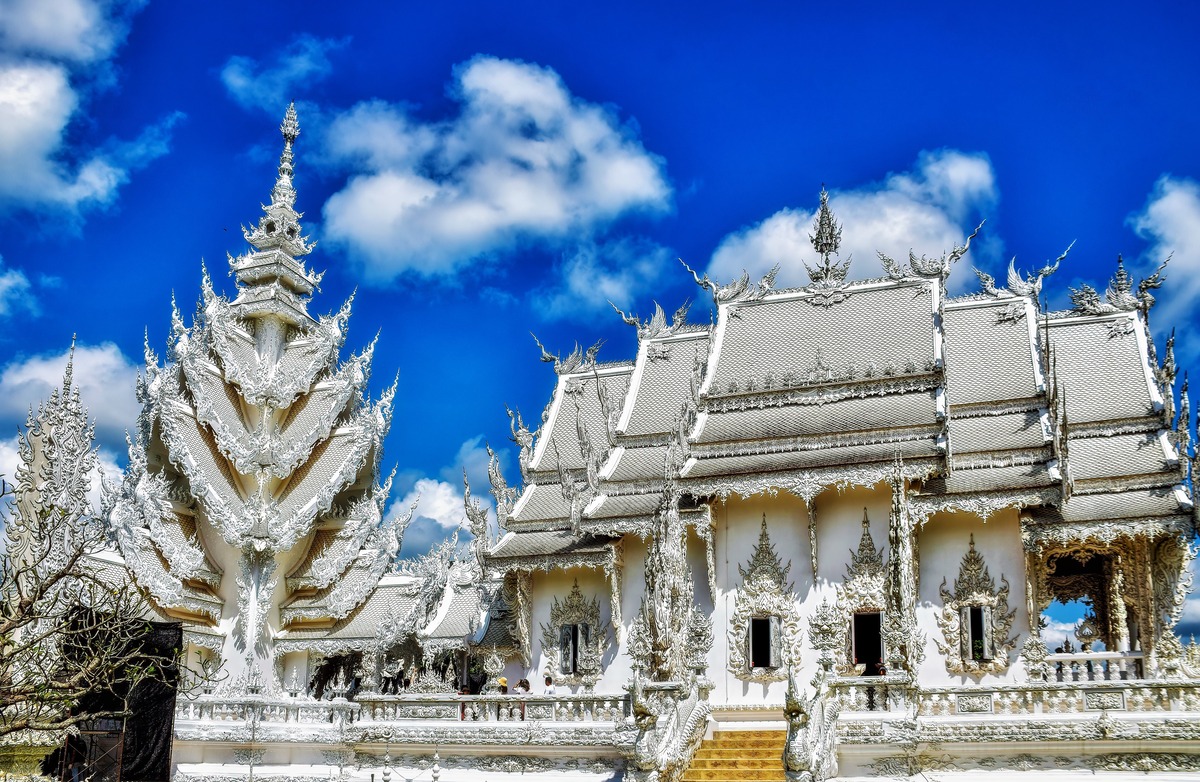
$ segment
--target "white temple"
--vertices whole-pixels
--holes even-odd
[[[550,779],[787,780],[1038,774],[1144,778],[1144,772],[1200,775],[1200,654],[1174,635],[1187,590],[1196,515],[1190,488],[1187,383],[1178,395],[1170,340],[1160,364],[1148,322],[1159,274],[1135,283],[1120,264],[1106,292],[1074,290],[1071,311],[1045,312],[1040,291],[1053,266],[1029,278],[1010,270],[1006,286],[981,273],[982,292],[951,298],[945,280],[967,246],[937,258],[884,259],[885,278],[851,281],[838,254],[841,231],[822,194],[807,287],[777,290],[773,280],[696,281],[715,304],[715,323],[688,324],[685,314],[621,315],[638,333],[633,360],[601,364],[594,350],[542,356],[555,370],[554,392],[539,420],[510,412],[521,478],[510,486],[493,457],[491,475],[501,537],[489,536],[487,513],[465,488],[475,541],[465,557],[448,544],[413,564],[395,561],[405,522],[384,519],[391,480],[379,472],[395,387],[373,402],[364,396],[373,350],[340,360],[351,304],[324,318],[308,313],[320,276],[311,270],[292,183],[296,114],[290,108],[283,124],[284,150],[270,204],[246,238],[254,250],[229,261],[238,286],[232,301],[202,277],[202,302],[189,326],[176,308],[165,363],[147,347],[141,414],[124,483],[108,497],[121,555],[158,613],[183,622],[188,667],[220,673],[177,701],[172,764],[174,780],[483,780],[514,774]],[[1077,649],[1041,632],[1040,615],[1054,600],[1089,602]],[[531,694],[497,691],[498,677],[532,682]]]

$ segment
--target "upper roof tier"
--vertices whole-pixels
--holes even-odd
[[[821,259],[803,288],[775,289],[773,271],[754,285],[746,274],[726,286],[692,273],[712,295],[718,318],[708,327],[686,324],[682,307],[670,325],[659,306],[648,322],[618,311],[639,333],[634,364],[596,365],[593,350],[586,360],[555,361],[558,378],[542,429],[525,439],[525,485],[503,517],[514,531],[574,530],[576,534],[617,534],[669,505],[665,497],[690,495],[693,501],[774,487],[809,493],[848,482],[869,483],[889,473],[896,457],[904,459],[908,477],[923,478],[918,501],[926,509],[1047,505],[1069,514],[1073,497],[1126,491],[1135,506],[1148,489],[1171,488],[1183,482],[1187,458],[1178,452],[1185,430],[1174,421],[1174,356],[1160,367],[1146,321],[1153,289],[1162,284],[1160,269],[1136,286],[1121,264],[1103,296],[1087,285],[1072,293],[1073,310],[1049,314],[1042,309],[1041,287],[1058,263],[1025,277],[1011,267],[1005,288],[981,273],[982,292],[952,299],[946,295],[945,278],[970,241],[938,259],[910,257],[904,266],[884,257],[884,278],[849,282],[847,261],[835,261],[841,232],[823,197],[812,240]]]

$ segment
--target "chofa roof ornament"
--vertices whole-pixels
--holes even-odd
[[[1151,291],[1162,286],[1164,279],[1162,273],[1171,259],[1170,255],[1156,268],[1154,272],[1139,282],[1135,294],[1131,276],[1125,269],[1123,257],[1118,254],[1116,271],[1110,281],[1102,299],[1098,291],[1086,282],[1077,289],[1070,289],[1072,308],[1076,313],[1087,315],[1097,315],[1125,311],[1139,311],[1146,315],[1153,306],[1155,299]]]
[[[1024,275],[1015,267],[1015,257],[1010,260],[1006,289],[997,288],[993,277],[977,268],[973,269],[980,281],[984,293],[996,297],[1002,297],[1008,295],[1030,298],[1036,301],[1039,299],[1044,279],[1057,271],[1062,261],[1066,259],[1075,242],[1073,241],[1052,263],[1048,262],[1034,274]]]
[[[907,276],[936,277],[947,278],[954,264],[962,258],[969,250],[972,242],[987,221],[983,219],[976,227],[961,246],[954,246],[949,253],[945,253],[939,258],[929,258],[923,255],[918,258],[910,249],[908,265],[901,264],[885,254],[877,251],[878,256],[887,276],[892,279],[897,280]]]

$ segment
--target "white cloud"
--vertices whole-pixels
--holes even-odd
[[[0,0],[0,209],[50,210],[76,218],[83,209],[109,206],[131,173],[167,151],[171,128],[182,115],[174,114],[148,129],[132,142],[110,141],[93,150],[74,149],[67,141],[71,122],[84,107],[80,95],[104,81],[111,66],[107,59],[124,39],[132,14],[142,4],[75,0]]]
[[[5,269],[2,256],[0,259],[0,320],[23,312],[30,315],[38,315],[40,310],[30,282],[22,270],[18,269]]]
[[[1143,209],[1129,218],[1129,223],[1140,236],[1152,244],[1142,256],[1142,270],[1148,272],[1169,255],[1173,258],[1167,269],[1168,282],[1155,295],[1162,302],[1157,314],[1160,322],[1187,322],[1200,299],[1200,184],[1195,180],[1164,175],[1156,183]],[[1200,352],[1200,344],[1189,348],[1192,356]]]
[[[981,216],[986,216],[999,197],[990,160],[983,154],[946,149],[921,152],[912,171],[889,174],[882,182],[855,189],[830,191],[830,206],[843,227],[839,259],[853,258],[851,277],[872,277],[880,274],[877,250],[904,262],[910,249],[918,255],[938,256],[964,241]],[[707,271],[715,279],[726,281],[739,277],[743,269],[758,277],[778,263],[781,267],[779,285],[805,284],[809,279],[802,263],[814,264],[818,260],[809,240],[816,211],[787,207],[758,223],[727,235],[714,253]],[[950,288],[962,288],[975,278],[961,269],[950,277]],[[988,243],[982,235],[959,266],[969,266],[978,246]]]
[[[94,2],[90,0],[0,0],[0,49],[27,55],[34,55],[80,63],[92,63],[107,58],[124,39],[128,29],[128,17],[142,6],[144,2]]]
[[[332,162],[351,173],[347,185],[324,204],[326,239],[344,248],[372,282],[387,282],[406,272],[429,276],[450,274],[483,257],[508,250],[523,242],[555,242],[583,236],[629,212],[667,210],[672,193],[659,158],[646,151],[630,127],[621,125],[612,110],[574,97],[555,71],[532,64],[479,56],[456,68],[452,94],[461,105],[460,115],[444,122],[426,123],[411,116],[405,107],[378,101],[361,103],[334,118],[327,132],[327,152]]]
[[[452,463],[439,471],[439,478],[418,477],[403,498],[392,502],[387,512],[388,518],[394,518],[408,512],[414,501],[417,503],[412,522],[406,531],[402,553],[404,558],[420,556],[457,530],[462,540],[471,540],[464,505],[462,476],[465,469],[472,488],[472,497],[487,509],[492,534],[496,529],[494,506],[489,491],[488,465],[489,459],[482,434],[462,442]],[[502,450],[497,454],[503,468],[507,460],[507,452]]]
[[[307,82],[317,81],[328,75],[333,70],[328,54],[348,44],[346,40],[321,39],[303,33],[277,54],[270,65],[262,66],[252,58],[244,56],[232,56],[221,71],[221,80],[232,98],[244,109],[265,111],[273,115],[280,114],[284,105],[295,97],[294,93]]]
[[[74,382],[80,390],[81,399],[96,423],[97,438],[99,443],[115,450],[123,448],[124,432],[133,426],[139,411],[135,395],[135,382],[139,367],[129,361],[115,344],[107,342],[97,346],[76,346],[74,356]],[[63,374],[67,361],[67,351],[55,354],[34,356],[9,362],[0,373],[0,420],[13,426],[24,425],[28,410],[48,398],[52,389],[61,387]]]
[[[559,281],[553,286],[537,291],[533,295],[535,310],[541,317],[549,319],[590,319],[598,310],[607,310],[609,301],[623,308],[629,308],[661,277],[663,270],[675,262],[669,249],[644,238],[627,237],[617,240],[584,243],[564,255],[557,270]]]

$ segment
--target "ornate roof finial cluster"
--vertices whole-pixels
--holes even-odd
[[[1139,311],[1146,315],[1155,303],[1155,298],[1150,291],[1161,287],[1163,283],[1162,272],[1171,259],[1167,258],[1149,275],[1139,282],[1135,294],[1131,276],[1126,269],[1122,256],[1118,255],[1117,268],[1102,298],[1098,291],[1086,282],[1077,289],[1069,289],[1074,312],[1086,315],[1098,315],[1124,311]]]
[[[821,258],[821,265],[815,268],[805,265],[813,286],[821,288],[831,288],[839,286],[845,281],[851,260],[849,257],[843,262],[832,261],[830,255],[838,255],[843,227],[835,219],[828,203],[829,196],[827,191],[823,186],[820,195],[820,206],[814,222],[814,233],[810,235],[810,242]]]

